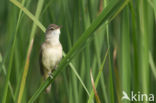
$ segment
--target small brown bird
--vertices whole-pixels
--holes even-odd
[[[59,40],[60,32],[60,26],[58,26],[55,24],[50,24],[47,29],[46,32],[45,37],[46,35],[45,42],[41,45],[40,56],[40,70],[42,75],[43,75],[45,81],[48,77],[49,77],[51,73],[55,70],[62,57],[62,46]],[[51,89],[51,85],[50,85],[46,88],[46,92],[49,93]]]

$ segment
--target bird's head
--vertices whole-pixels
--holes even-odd
[[[60,29],[61,27],[55,24],[50,24],[47,29],[46,32],[46,39],[59,39],[60,31]]]

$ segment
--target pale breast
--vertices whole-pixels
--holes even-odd
[[[42,48],[42,62],[45,68],[48,69],[52,69],[50,70],[54,69],[57,64],[58,64],[62,57],[62,47],[60,43],[59,45],[53,46],[47,45],[43,45]]]

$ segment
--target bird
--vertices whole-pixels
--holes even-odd
[[[51,77],[51,73],[55,70],[56,70],[57,67],[62,58],[62,46],[59,40],[60,35],[61,33],[60,29],[61,27],[55,24],[50,24],[47,28],[45,34],[45,40],[41,46],[40,53],[39,61],[40,67],[40,71],[42,75],[44,80],[46,80],[50,75]],[[46,88],[46,92],[49,93],[51,90],[51,84]]]

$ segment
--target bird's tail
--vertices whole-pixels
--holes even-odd
[[[50,93],[51,89],[51,83],[46,89],[46,93]]]

